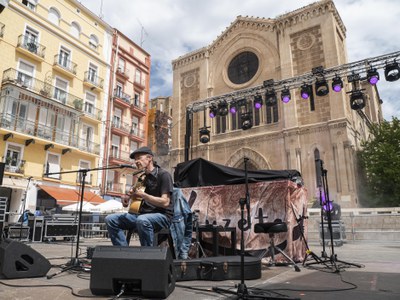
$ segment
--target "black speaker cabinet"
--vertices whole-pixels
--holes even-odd
[[[175,271],[173,263],[172,255],[168,247],[133,247],[111,246],[97,246],[94,251],[92,261],[90,284],[90,290],[95,295],[111,295],[120,293],[123,284],[125,287],[124,295],[139,295],[151,298],[166,298],[175,289]]]
[[[47,259],[30,247],[22,243],[10,239],[6,239],[0,242],[0,277],[11,279],[18,278],[40,277],[45,276],[52,266]]]

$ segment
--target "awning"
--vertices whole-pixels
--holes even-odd
[[[72,204],[76,202],[80,201],[80,195],[79,190],[64,188],[50,186],[42,185],[38,185],[41,189],[52,197],[57,200],[57,204],[62,206]],[[98,195],[92,192],[84,190],[83,200],[90,203],[96,205],[106,201]]]

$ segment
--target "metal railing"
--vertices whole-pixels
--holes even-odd
[[[40,44],[30,37],[26,35],[20,35],[18,38],[17,48],[18,47],[23,48],[27,50],[32,53],[33,53],[42,58],[46,57],[45,56],[45,49],[47,48]]]
[[[123,92],[116,89],[114,91],[114,96],[120,99],[130,105],[131,103],[131,97],[127,94]]]
[[[127,133],[128,134],[129,134],[131,129],[131,125],[127,123],[123,122],[119,122],[113,121],[112,124],[112,128],[118,129],[123,131]]]
[[[68,59],[67,59],[63,56],[59,54],[56,54],[54,58],[54,65],[56,65],[73,74],[76,75],[76,72],[77,64]]]
[[[84,81],[89,83],[101,89],[103,88],[103,86],[104,80],[96,75],[95,75],[91,72],[90,71],[86,71],[84,74]]]
[[[6,113],[2,113],[0,116],[0,128],[2,128],[38,137],[49,141],[53,141],[60,144],[77,148],[81,150],[90,152],[96,154],[100,154],[100,144],[92,142],[85,138],[80,138],[76,135],[70,132],[61,130],[54,127],[45,125],[32,121],[25,119],[20,118],[17,116]]]
[[[24,174],[24,167],[26,160],[16,159],[9,156],[5,157],[3,156],[2,162],[6,163],[5,164],[5,166],[4,171],[7,172],[13,173]]]

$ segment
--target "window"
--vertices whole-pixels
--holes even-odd
[[[135,74],[135,82],[141,84],[141,71],[138,69],[136,69]]]
[[[120,147],[120,143],[121,139],[120,136],[114,135],[112,135],[112,146],[111,144],[112,157],[116,158],[120,158],[119,147]]]
[[[5,170],[9,172],[18,172],[19,169],[22,165],[23,147],[20,145],[12,143],[7,143],[6,153],[5,158],[6,156],[5,163]]]
[[[132,117],[132,121],[131,134],[138,135],[139,119],[136,117]]]
[[[130,149],[131,153],[137,149],[139,148],[139,146],[138,142],[132,141],[130,143]]]
[[[79,163],[79,169],[81,170],[85,170],[90,169],[90,165],[91,166],[89,161],[80,160]],[[91,179],[92,174],[91,173],[87,173],[86,175],[85,182],[87,184],[92,184]],[[82,178],[83,172],[79,172],[78,175],[78,179],[77,177],[78,182],[82,183]]]
[[[113,126],[119,128],[121,127],[121,117],[122,113],[121,109],[116,108],[114,109],[113,122]]]
[[[140,95],[139,93],[135,93],[134,96],[134,105],[139,107],[140,105]]]
[[[122,73],[124,72],[125,68],[125,61],[123,59],[119,58],[118,65],[118,71]]]
[[[55,127],[55,112],[49,109],[42,107],[40,109],[39,119],[38,134],[39,137],[50,140],[52,137],[53,128]]]
[[[95,65],[91,64],[89,65],[88,74],[88,81],[89,81],[95,84],[97,83],[97,67]]]
[[[32,86],[34,70],[34,66],[28,64],[28,63],[21,61],[20,60],[17,75],[17,79],[18,83],[22,85],[24,87],[30,87]]]
[[[117,83],[115,94],[115,96],[120,98],[122,97],[123,89],[123,85],[121,83]]]
[[[56,8],[52,7],[49,10],[48,19],[50,22],[58,26],[61,18],[61,14],[60,13]]]
[[[33,0],[22,0],[22,3],[30,9],[34,11],[35,11],[37,3],[37,1]]]
[[[84,124],[83,126],[82,133],[83,145],[82,145],[85,149],[85,150],[89,152],[93,150],[93,140],[94,130],[91,126]]]
[[[98,47],[98,42],[99,44],[98,40],[97,35],[96,37],[93,33],[91,36],[90,34],[89,45],[92,49],[97,49]]]
[[[95,113],[95,105],[96,97],[94,95],[87,92],[86,94],[85,103],[84,111],[90,114],[94,115]]]
[[[56,78],[55,83],[54,98],[60,102],[64,104],[66,104],[67,96],[68,82],[63,80],[59,78]]]
[[[25,31],[23,45],[23,47],[33,53],[37,53],[38,45],[38,37],[39,33],[35,30],[31,28],[27,27]]]
[[[47,154],[47,158],[46,167],[45,173],[56,173],[60,172],[61,168],[60,167],[60,155],[53,153],[48,152]],[[48,175],[49,178],[59,179],[61,178],[60,174],[51,174],[53,175]]]
[[[63,47],[61,47],[59,54],[58,64],[63,67],[67,69],[71,68],[70,67],[70,50],[67,49]]]
[[[249,51],[245,51],[235,56],[229,64],[227,72],[228,73],[228,77],[231,82],[235,84],[242,84],[247,82],[253,78],[257,72],[259,67],[259,61],[257,55]]]
[[[78,40],[80,37],[81,29],[80,25],[76,22],[72,22],[71,24],[71,28],[70,31],[71,35],[77,38]]]

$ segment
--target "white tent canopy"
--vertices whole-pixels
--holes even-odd
[[[90,210],[93,212],[110,212],[123,211],[124,209],[121,202],[111,199],[112,200],[107,200],[107,201],[98,205],[97,205]]]
[[[80,207],[80,202],[75,202],[77,203],[72,204],[62,207],[62,210],[67,211],[79,211]],[[83,201],[82,204],[82,211],[86,212],[90,212],[96,206],[86,201]]]

